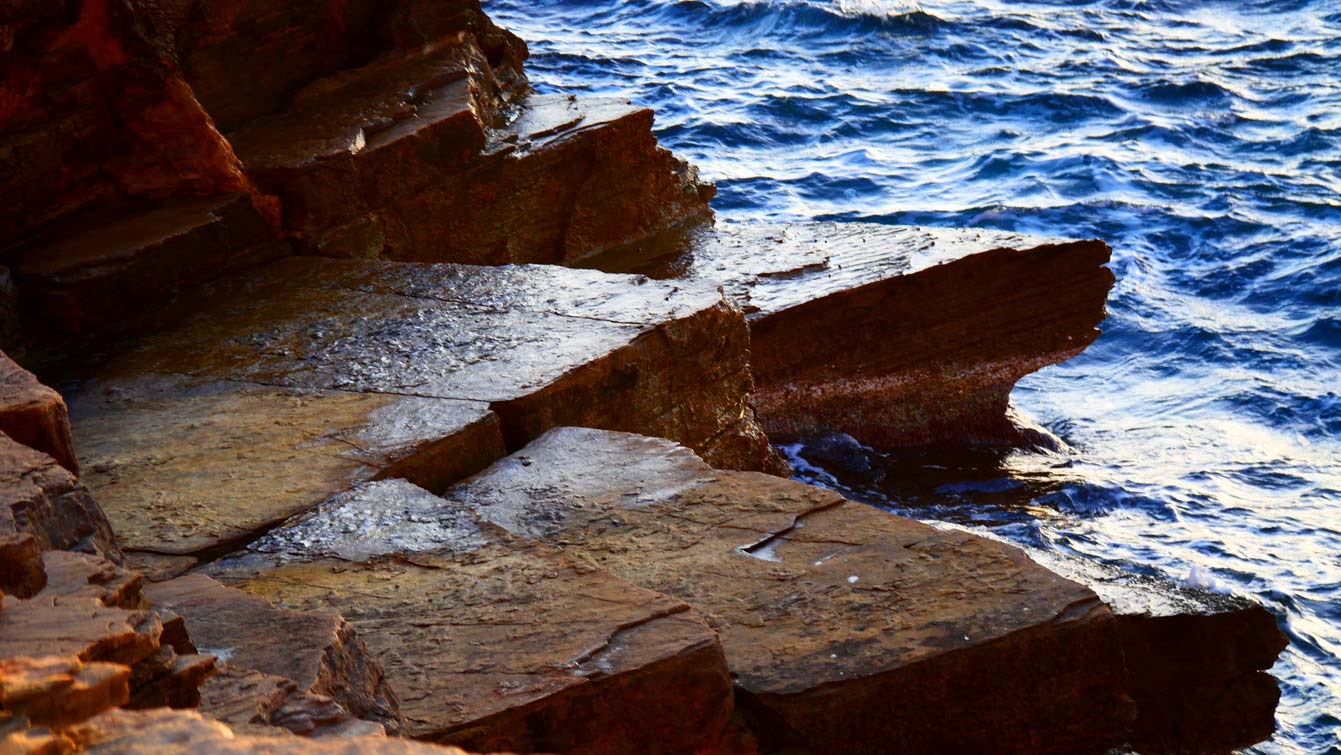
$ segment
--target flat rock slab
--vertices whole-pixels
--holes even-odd
[[[672,234],[597,263],[601,269],[646,271],[653,275],[717,282],[750,319],[757,405],[766,430],[774,436],[807,436],[840,430],[874,446],[889,447],[962,443],[1015,444],[1034,439],[1007,420],[1009,391],[1022,376],[1080,353],[1097,336],[1113,274],[1105,267],[1111,252],[1104,242],[1052,239],[990,230],[905,227],[860,223],[817,222],[789,224],[721,223]]]
[[[0,709],[9,714],[21,715],[36,726],[61,727],[82,721],[106,710],[123,705],[129,701],[130,669],[124,665],[96,662],[84,663],[73,657],[45,656],[39,658],[23,657],[0,660]]]
[[[296,610],[274,606],[262,598],[225,586],[204,575],[189,575],[147,586],[146,591],[153,604],[183,616],[188,634],[202,652],[214,655],[231,664],[289,680],[301,691],[330,696],[355,715],[382,723],[394,731],[402,729],[395,695],[385,687],[383,671],[375,656],[369,653],[355,628],[337,614]]]
[[[181,307],[181,326],[132,343],[93,377],[70,388],[70,406],[88,484],[97,493],[126,549],[170,556],[212,557],[245,543],[268,527],[358,483],[378,477],[404,477],[435,491],[466,476],[556,424],[577,424],[646,432],[683,441],[723,466],[777,468],[749,405],[748,335],[743,319],[711,288],[559,268],[484,268],[290,258],[206,289]],[[172,562],[167,572],[190,565]]]
[[[119,555],[106,515],[79,480],[52,457],[14,441],[0,432],[0,535],[32,536],[41,550],[63,549],[84,551],[117,559]]]
[[[78,470],[71,439],[67,408],[61,396],[54,390],[40,383],[34,375],[21,367],[4,354],[0,352],[0,431],[13,440],[50,456],[71,472],[77,474]]]
[[[845,500],[835,493],[765,475],[714,471],[683,447],[664,440],[566,427],[552,432],[445,495],[512,533],[565,548],[642,587],[678,597],[702,612],[721,638],[741,706],[767,750],[887,752],[894,742],[903,752],[1068,752],[1120,743],[1131,716],[1115,618],[1093,593],[1036,565],[1017,549],[961,533],[948,533]]]
[[[731,686],[714,632],[684,602],[635,586],[541,545],[524,543],[476,519],[471,512],[400,480],[377,481],[333,499],[299,520],[269,533],[245,554],[210,565],[213,574],[249,592],[292,608],[338,612],[352,621],[386,670],[388,684],[398,693],[409,736],[485,750],[552,751],[570,753],[675,753],[710,750],[724,732],[731,709]]]

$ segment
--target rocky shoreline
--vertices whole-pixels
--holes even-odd
[[[525,79],[526,44],[490,21],[475,0],[21,0],[0,9],[0,262],[5,270],[0,309],[0,489],[0,749],[7,753],[124,752],[423,753],[452,751],[541,753],[1074,752],[1228,752],[1271,736],[1278,689],[1267,673],[1286,639],[1261,606],[1051,560],[987,538],[897,517],[793,480],[771,441],[835,431],[884,449],[1049,442],[1009,418],[1009,391],[1023,375],[1078,354],[1095,338],[1112,278],[1107,244],[989,232],[820,223],[715,223],[697,171],[655,143],[651,112],[622,102],[531,94]]]

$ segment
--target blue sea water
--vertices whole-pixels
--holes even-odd
[[[1284,691],[1276,737],[1254,751],[1277,753],[1341,753],[1341,0],[924,0],[486,0],[486,11],[532,44],[531,77],[539,90],[623,95],[657,110],[659,137],[719,185],[718,214],[736,218],[825,219],[993,228],[1109,240],[1117,279],[1102,337],[1081,357],[1026,379],[1014,393],[1015,406],[1072,446],[1062,453],[1024,452],[948,465],[909,459],[884,459],[885,480],[844,481],[850,494],[906,514],[981,524],[1020,542],[1171,577],[1258,598],[1279,615],[1292,643],[1275,669]]]

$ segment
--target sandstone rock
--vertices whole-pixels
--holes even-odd
[[[202,291],[181,327],[143,339],[70,394],[71,412],[89,484],[102,502],[127,550],[212,557],[232,549],[261,530],[363,480],[401,476],[434,491],[476,470],[555,424],[589,425],[663,435],[712,452],[710,461],[723,466],[778,469],[778,463],[752,416],[745,322],[713,289],[558,268],[482,268],[290,258]]]
[[[180,199],[158,203],[146,210],[124,214],[111,220],[71,221],[66,228],[31,239],[13,254],[11,263],[27,304],[34,315],[33,323],[67,333],[103,329],[135,312],[171,299],[178,291],[290,253],[288,245],[276,238],[273,230],[245,193],[221,196]]]
[[[45,587],[47,579],[38,542],[30,533],[8,533],[0,537],[0,594],[7,594],[22,598],[30,598]]]
[[[64,731],[71,749],[63,751],[103,755],[466,755],[463,750],[383,737],[358,737],[316,740],[290,736],[282,737],[236,735],[223,723],[206,719],[194,712],[160,709],[149,711],[110,711]]]
[[[77,474],[78,470],[72,444],[66,406],[61,396],[55,391],[39,382],[35,376],[11,360],[7,355],[0,353],[0,431],[13,440],[50,456],[72,473]]]
[[[48,578],[45,593],[48,597],[71,598],[94,598],[104,605],[131,610],[143,610],[151,607],[142,590],[143,582],[140,574],[92,555],[65,551],[48,551],[42,554],[45,572]]]
[[[1129,676],[1129,689],[1139,713],[1130,742],[1138,752],[1183,753],[1229,753],[1270,738],[1275,729],[1274,716],[1281,692],[1268,672],[1288,642],[1275,617],[1262,606],[1244,598],[1190,589],[1160,578],[1130,574],[1108,566],[1030,548],[1032,557],[1056,571],[1093,588],[1115,612]]]
[[[330,696],[357,716],[382,722],[396,732],[401,728],[395,695],[385,686],[382,669],[375,656],[369,653],[355,628],[338,615],[277,608],[261,598],[221,585],[204,575],[190,575],[145,587],[152,602],[184,617],[188,634],[203,652],[221,657],[230,664],[291,680],[303,691]]]
[[[50,228],[84,210],[94,208],[116,211],[172,197],[223,195],[252,189],[231,149],[215,129],[184,80],[163,43],[145,22],[142,5],[104,0],[19,0],[0,7],[6,62],[0,74],[0,194],[0,257],[12,242],[42,228]]]
[[[0,711],[23,716],[36,726],[63,727],[84,720],[104,711],[125,704],[129,696],[130,669],[119,664],[92,662],[84,663],[73,657],[46,656],[37,658],[11,658],[0,660]]]
[[[710,752],[724,732],[731,709],[731,686],[715,635],[685,603],[626,583],[583,562],[561,557],[549,548],[521,542],[477,521],[470,512],[402,481],[374,482],[329,502],[298,521],[272,531],[245,555],[212,565],[212,572],[248,591],[298,609],[338,611],[358,626],[361,635],[383,662],[389,684],[399,693],[409,736],[485,750],[554,751],[569,753]]]
[[[613,100],[578,101],[560,96],[532,96],[520,104],[520,113],[505,126],[494,130],[490,105],[455,46],[384,61],[322,81],[299,94],[286,112],[259,120],[230,135],[251,176],[266,190],[283,198],[286,224],[303,250],[330,256],[490,264],[517,262],[571,263],[708,214],[709,188],[698,183],[695,171],[655,144],[651,111]]]
[[[634,270],[718,282],[750,319],[757,406],[765,429],[774,437],[813,436],[838,430],[876,447],[952,444],[1017,444],[1044,440],[1012,423],[1007,416],[1010,390],[1022,376],[1074,356],[1095,339],[1114,276],[1105,266],[1111,252],[1104,242],[1055,240],[996,231],[922,228],[850,223],[724,223],[665,237],[594,263],[605,270]]]
[[[383,725],[356,718],[331,697],[302,691],[294,681],[285,678],[226,664],[202,685],[200,710],[203,714],[226,723],[237,732],[251,734],[277,734],[290,733],[312,737],[335,736],[385,735]]]
[[[557,429],[480,475],[450,490],[447,496],[514,533],[563,547],[638,585],[681,598],[702,612],[721,636],[739,702],[765,750],[887,752],[894,745],[902,752],[1069,752],[1102,748],[1121,741],[1134,711],[1123,693],[1125,678],[1116,620],[1091,591],[1040,568],[1016,549],[965,534],[940,531],[845,500],[835,493],[765,475],[712,471],[689,451],[666,441],[590,430]]]
[[[20,537],[25,534],[32,535],[42,550],[59,549],[77,549],[116,559],[119,555],[103,511],[71,473],[47,455],[15,442],[0,433],[0,534],[8,534]]]

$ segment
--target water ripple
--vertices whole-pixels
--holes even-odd
[[[1115,247],[1116,286],[1104,335],[1083,357],[1025,380],[1014,403],[1074,446],[1068,455],[971,459],[949,469],[908,458],[812,476],[818,481],[915,516],[961,519],[997,527],[1007,537],[1183,580],[1194,567],[1239,593],[1256,596],[1281,616],[1292,643],[1276,669],[1284,688],[1278,736],[1260,752],[1341,753],[1341,414],[1341,17],[1334,0],[1081,0],[547,0],[486,0],[486,9],[533,44],[532,77],[541,90],[624,95],[656,109],[661,140],[699,165],[719,185],[718,212],[745,218],[816,218],[992,228],[1108,239]]]

